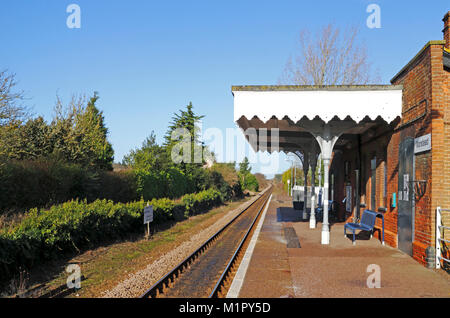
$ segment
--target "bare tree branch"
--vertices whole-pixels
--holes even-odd
[[[329,24],[313,36],[307,29],[301,31],[299,37],[299,51],[295,58],[290,57],[287,61],[283,72],[279,80],[279,84],[312,85],[342,85],[367,84],[379,81],[379,77],[373,73],[368,57],[366,46],[358,41],[358,29],[354,27],[347,30],[343,33],[340,29],[332,24]]]
[[[12,122],[25,119],[28,115],[28,109],[20,102],[24,100],[23,91],[14,91],[16,84],[15,78],[15,74],[10,73],[5,70],[0,72],[0,127],[8,124]]]

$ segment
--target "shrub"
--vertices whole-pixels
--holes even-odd
[[[183,173],[179,168],[170,168],[163,171],[149,171],[142,169],[134,170],[136,181],[137,196],[146,200],[150,200],[156,198],[169,198],[171,199],[180,197],[185,194],[194,192],[195,188],[190,178]]]
[[[234,163],[215,163],[210,170],[208,182],[208,186],[215,188],[220,191],[221,194],[224,201],[230,200],[234,198],[239,198],[243,196],[242,188],[240,179],[236,170]]]
[[[202,191],[198,193],[184,195],[181,200],[185,206],[186,216],[191,215],[202,213],[216,206],[221,204],[223,201],[220,192],[214,189],[210,189],[208,190]]]
[[[252,174],[248,174],[245,179],[245,188],[250,190],[253,191],[258,191],[259,189],[259,184],[257,178]]]
[[[31,209],[22,221],[14,227],[0,230],[0,281],[4,279],[15,272],[19,267],[30,268],[36,263],[55,258],[62,253],[78,251],[83,248],[94,246],[99,243],[109,240],[122,238],[143,228],[143,211],[147,201],[141,200],[125,204],[103,199],[90,203],[86,200],[74,200],[54,206],[46,210]],[[220,193],[216,190],[210,189],[199,193],[186,195],[181,200],[175,201],[166,198],[154,199],[148,203],[153,205],[154,217],[153,224],[159,224],[177,219],[176,213],[194,214],[204,212],[222,203]]]
[[[61,161],[52,158],[34,160],[12,161],[3,162],[0,166],[0,214],[9,211],[20,211],[37,207],[41,208],[65,202],[74,199],[86,199],[90,202],[98,198],[112,200],[116,202],[128,202],[138,200],[136,179],[134,174],[130,171],[113,172],[88,169],[80,165]]]

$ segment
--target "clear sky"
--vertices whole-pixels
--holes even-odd
[[[370,59],[378,70],[382,83],[386,83],[430,40],[442,40],[442,17],[450,9],[449,0],[418,1],[406,0],[387,1],[345,0],[314,1],[288,0],[192,1],[108,0],[0,0],[0,69],[7,69],[16,74],[20,89],[24,90],[34,113],[50,121],[57,93],[67,103],[73,94],[91,94],[98,90],[100,97],[98,106],[104,113],[110,141],[115,149],[115,161],[119,162],[130,149],[140,146],[153,129],[160,143],[173,114],[191,101],[196,112],[205,116],[203,128],[216,127],[223,130],[236,127],[233,121],[233,98],[231,92],[231,85],[253,85],[276,84],[288,57],[295,53],[296,39],[300,30],[306,28],[314,31],[331,22],[343,27],[354,25],[361,29],[361,37],[367,45]],[[366,26],[367,6],[374,3],[381,7],[381,29],[370,29]],[[81,9],[81,29],[69,29],[65,23],[69,14],[65,11],[69,4],[77,4]],[[281,155],[279,171],[285,170],[289,165]],[[253,172],[261,171],[259,165],[254,164]]]

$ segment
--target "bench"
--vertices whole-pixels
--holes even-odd
[[[347,237],[346,230],[348,229],[352,230],[353,234],[353,238],[352,242],[354,246],[356,244],[355,239],[355,231],[358,230],[368,231],[372,233],[370,237],[372,238],[375,224],[375,221],[379,213],[372,211],[368,210],[364,210],[363,214],[359,223],[346,223],[344,226],[344,233],[345,237]],[[383,230],[383,238],[384,236],[384,228]],[[384,237],[383,239],[383,244],[384,242]]]

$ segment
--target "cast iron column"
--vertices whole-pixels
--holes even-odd
[[[309,167],[309,154],[305,151],[303,154],[303,162],[302,162],[304,174],[304,203],[302,219],[305,220],[307,217],[307,179]]]
[[[311,172],[312,170],[311,179],[311,192],[310,196],[311,200],[310,199],[311,204],[310,217],[310,228],[312,229],[316,227],[315,210],[315,203],[316,199],[315,194],[315,173],[317,162],[317,158],[315,149],[313,149],[311,153]]]

